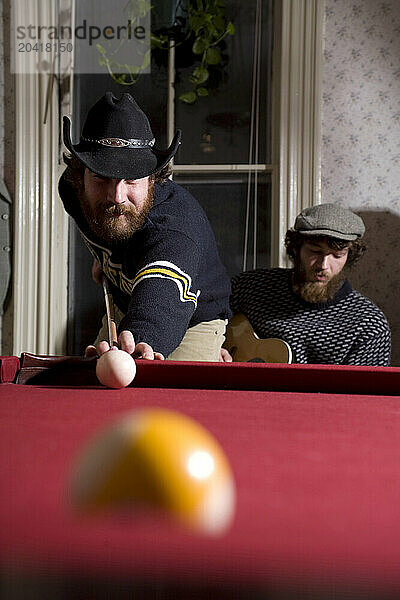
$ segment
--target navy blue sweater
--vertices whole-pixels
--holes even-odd
[[[229,305],[230,283],[218,254],[215,238],[208,220],[199,204],[189,192],[170,180],[160,184],[156,183],[154,189],[154,204],[144,224],[126,243],[113,246],[97,238],[91,231],[82,214],[79,203],[72,188],[61,178],[59,187],[60,195],[66,210],[75,221],[92,255],[97,259],[110,282],[110,286],[115,303],[125,315],[118,330],[131,330],[136,343],[147,342],[155,350],[167,356],[179,345],[187,329],[201,322],[219,318],[226,319],[231,315]]]

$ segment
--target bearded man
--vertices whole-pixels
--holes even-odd
[[[66,158],[67,168],[60,179],[59,190],[65,209],[75,221],[94,259],[92,275],[97,282],[105,274],[115,305],[119,347],[131,354],[148,359],[161,359],[218,361],[224,337],[226,322],[230,315],[229,302],[230,285],[225,269],[220,261],[214,236],[209,223],[199,204],[188,192],[168,178],[168,165],[177,150],[182,135],[179,130],[167,150],[158,149],[147,117],[130,94],[124,93],[119,100],[108,91],[88,112],[79,144],[72,145],[69,119],[64,116],[64,142],[70,153]],[[87,348],[86,354],[102,353],[109,349],[104,325],[94,345]]]
[[[244,313],[259,338],[281,338],[291,346],[294,362],[299,363],[390,366],[391,338],[389,326],[383,313],[372,301],[354,290],[346,278],[347,273],[365,251],[365,245],[362,239],[365,229],[362,219],[354,213],[336,204],[323,204],[303,210],[297,217],[293,228],[287,231],[285,239],[286,252],[295,265],[292,269],[261,269],[240,274],[232,280],[231,307],[234,313]]]

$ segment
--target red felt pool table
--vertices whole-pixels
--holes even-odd
[[[131,387],[112,391],[95,384],[92,360],[77,368],[64,361],[42,369],[40,361],[21,379],[20,360],[12,356],[0,358],[0,440],[1,446],[0,549],[5,598],[388,598],[400,596],[400,368],[386,368],[292,365],[185,363],[138,361],[138,374]],[[83,446],[100,429],[134,408],[159,406],[174,409],[199,421],[218,439],[230,460],[237,486],[237,505],[233,525],[223,536],[214,538],[190,533],[161,515],[138,508],[129,512],[85,517],[74,514],[65,498],[72,466]]]

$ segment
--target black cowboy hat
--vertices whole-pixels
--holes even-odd
[[[63,118],[63,134],[65,147],[84,164],[88,169],[101,176],[118,179],[139,179],[160,171],[170,161],[177,151],[181,137],[181,130],[177,131],[169,148],[165,150],[158,149],[154,146],[155,140],[147,117],[130,94],[124,92],[120,99],[116,98],[111,92],[107,92],[89,111],[84,124],[79,144],[73,145],[71,139],[71,120],[67,117]]]

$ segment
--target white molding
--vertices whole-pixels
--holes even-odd
[[[279,73],[275,95],[275,115],[273,121],[279,124],[274,135],[274,162],[278,165],[273,182],[273,198],[279,193],[279,202],[272,202],[272,218],[271,229],[273,266],[286,266],[287,262],[283,241],[287,229],[291,227],[297,214],[305,207],[321,203],[321,126],[324,0],[280,0],[277,4],[277,21],[281,28],[275,32],[277,41],[275,57],[274,73]]]
[[[65,352],[67,313],[68,238],[68,220],[58,196],[57,187],[60,168],[59,161],[59,122],[57,85],[53,86],[47,112],[46,124],[44,123],[49,77],[45,74],[16,74],[15,79],[16,123],[16,145],[14,219],[13,328],[13,353],[18,355],[23,351],[45,354],[59,354]],[[18,11],[22,5],[34,15],[40,10],[40,24],[57,23],[56,4],[51,0],[30,0],[24,3],[16,2],[13,10]]]

